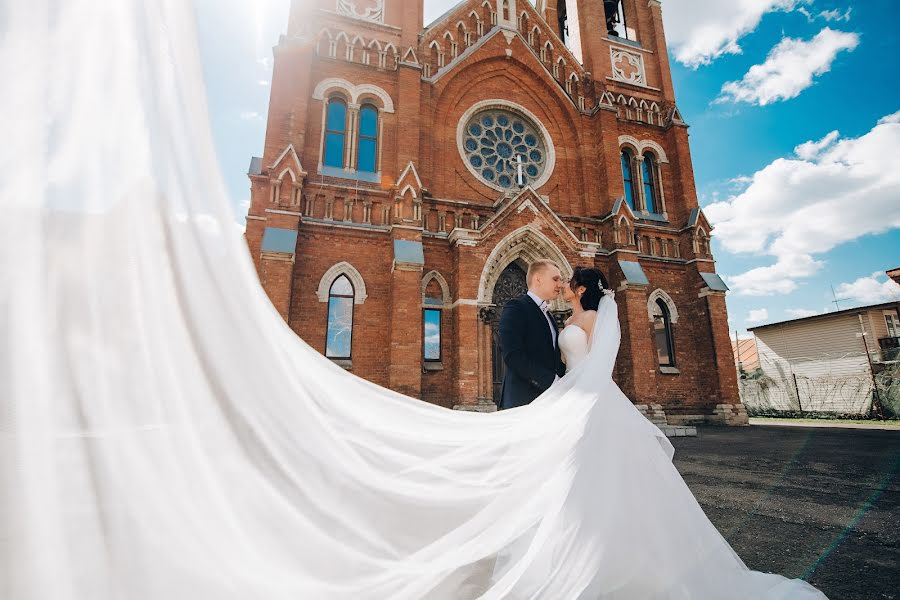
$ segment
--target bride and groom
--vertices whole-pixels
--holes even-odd
[[[597,268],[576,267],[570,280],[564,279],[558,265],[550,259],[540,259],[530,265],[526,277],[527,293],[508,302],[502,313],[499,330],[502,354],[506,369],[498,408],[502,410],[529,404],[567,372],[571,370],[587,356],[600,300],[608,292],[606,279]],[[558,331],[549,310],[550,303],[561,295],[572,306],[573,312],[562,331]]]

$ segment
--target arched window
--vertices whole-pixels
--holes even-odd
[[[626,149],[623,149],[621,155],[622,168],[625,194],[625,199],[629,207],[633,210],[635,209],[635,204],[634,200],[635,192],[632,167],[633,163],[633,157],[630,151]]]
[[[342,274],[334,280],[329,290],[325,357],[337,359],[351,359],[354,301],[354,291],[352,283],[346,275]]]
[[[324,150],[324,165],[339,168],[344,167],[344,158],[347,106],[344,100],[334,96],[328,100],[326,120],[326,128]]]
[[[653,328],[654,338],[658,356],[658,364],[661,366],[675,367],[674,347],[670,313],[666,303],[661,299],[657,299],[653,309]]]
[[[376,172],[377,160],[378,109],[374,106],[370,104],[365,104],[360,108],[359,119],[359,131],[357,165],[357,170],[372,173]]]
[[[644,197],[646,210],[651,213],[655,213],[657,205],[655,169],[656,169],[655,157],[649,153],[643,154],[642,170]]]

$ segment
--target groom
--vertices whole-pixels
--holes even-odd
[[[529,404],[565,372],[557,342],[557,329],[548,310],[551,301],[559,296],[563,284],[559,267],[552,260],[537,260],[529,266],[526,278],[528,293],[511,300],[505,306],[501,316],[499,332],[502,354],[506,369],[498,408],[501,410]]]

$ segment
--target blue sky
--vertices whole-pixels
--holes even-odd
[[[824,0],[750,0],[711,3],[706,0],[663,0],[663,11],[678,106],[689,125],[694,172],[701,205],[715,226],[713,247],[718,270],[732,288],[728,300],[731,329],[742,332],[748,327],[834,309],[832,285],[844,308],[900,298],[900,288],[885,278],[884,270],[900,266],[900,42],[895,30],[900,20],[900,4],[893,0],[868,0],[862,4]],[[224,6],[220,1],[200,0],[196,9],[211,121],[222,171],[241,227],[249,196],[249,182],[245,175],[250,156],[262,153],[271,77],[271,49],[285,29],[289,0],[261,0]],[[426,0],[426,22],[454,4],[447,0]]]

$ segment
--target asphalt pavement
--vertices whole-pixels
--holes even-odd
[[[698,436],[671,438],[676,450],[674,463],[710,519],[750,568],[808,580],[833,600],[900,599],[900,431],[809,427],[751,425],[747,427],[699,427]]]

